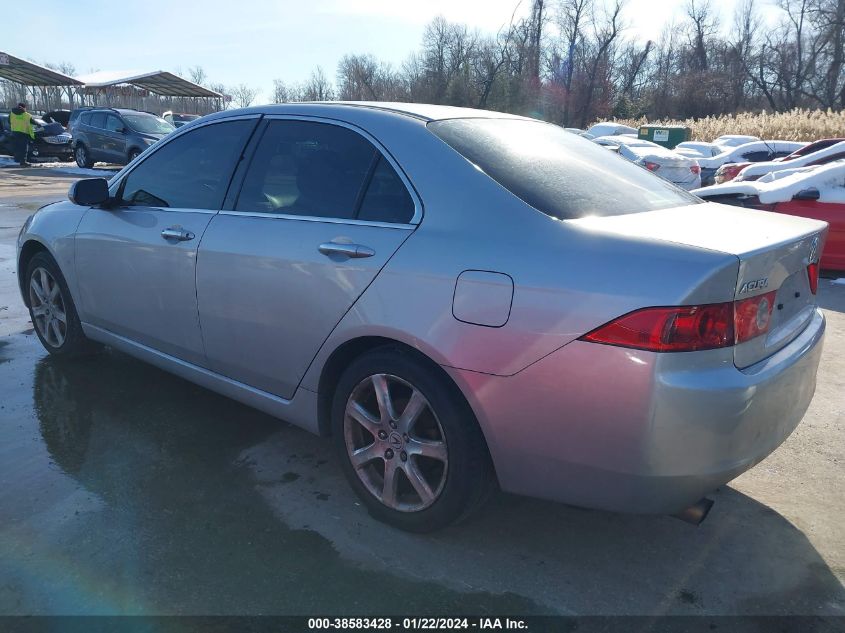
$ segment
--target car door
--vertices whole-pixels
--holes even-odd
[[[77,230],[75,243],[77,276],[79,281],[82,321],[198,365],[204,363],[204,353],[198,320],[195,284],[197,248],[210,220],[221,207],[234,169],[259,118],[255,116],[212,122],[175,137],[153,151],[109,190],[118,202],[110,208],[92,208],[86,212]]]
[[[105,129],[107,114],[104,110],[91,113],[87,129],[86,130],[92,160],[101,162],[109,160],[106,148],[105,137]]]
[[[105,129],[102,135],[103,150],[107,160],[113,163],[122,163],[126,161],[127,155],[126,148],[125,125],[121,118],[114,114],[109,113],[106,118]]]
[[[197,295],[209,369],[282,398],[290,398],[322,343],[415,227],[422,209],[400,169],[372,137],[349,125],[294,117],[271,117],[265,121],[236,198],[210,222],[198,254]]]

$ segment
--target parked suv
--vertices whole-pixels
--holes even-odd
[[[134,110],[105,108],[93,108],[80,114],[73,128],[74,139],[73,144],[76,161],[80,167],[92,167],[95,162],[104,162],[118,164],[125,164],[131,161],[148,147],[174,130],[174,126],[158,116]]]

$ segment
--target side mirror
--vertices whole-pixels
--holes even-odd
[[[121,126],[116,129],[116,132],[121,134],[125,134],[127,132],[126,128]]]
[[[86,206],[95,206],[103,204],[109,200],[108,184],[106,179],[102,178],[90,178],[76,181],[71,186],[68,193],[68,197],[71,202],[77,205]]]
[[[807,189],[797,193],[797,194],[793,196],[793,200],[803,200],[812,201],[819,200],[820,194],[817,189]]]

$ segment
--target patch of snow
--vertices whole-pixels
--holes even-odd
[[[723,135],[713,140],[713,144],[728,148],[729,147],[737,147],[752,142],[761,140],[759,137],[746,135]]]
[[[52,172],[91,177],[100,177],[109,178],[119,171],[120,167],[100,163],[94,164],[102,166],[98,168],[81,168],[70,162],[38,162],[33,164],[33,169],[39,170],[48,169]],[[9,167],[18,167],[18,163],[14,159],[7,157],[0,157],[0,168]]]
[[[836,279],[831,281],[832,284],[843,285],[845,285],[845,278],[838,278]]]
[[[597,137],[604,136],[613,136],[623,134],[637,134],[638,130],[634,128],[617,123],[611,122],[600,122],[590,127],[587,131],[591,134]]]

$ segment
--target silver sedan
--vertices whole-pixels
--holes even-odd
[[[50,353],[71,357],[105,344],[321,435],[331,436],[352,487],[375,517],[406,530],[438,529],[472,512],[496,485],[506,491],[612,511],[685,514],[699,521],[710,507],[703,496],[754,465],[776,448],[799,423],[813,395],[826,322],[816,305],[818,261],[828,227],[822,222],[706,203],[632,163],[554,125],[499,113],[427,105],[354,103],[278,105],[219,113],[185,125],[111,178],[77,181],[67,200],[44,207],[27,221],[18,240],[18,268],[22,294],[41,342]]]

